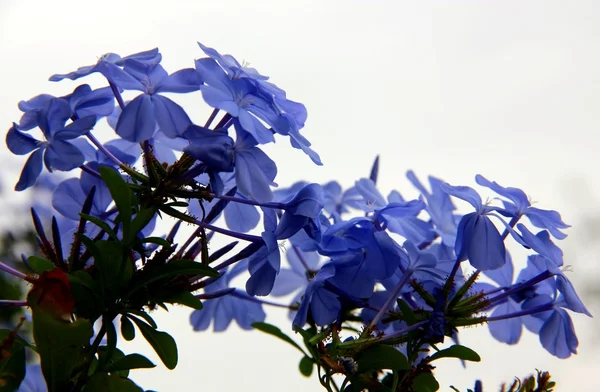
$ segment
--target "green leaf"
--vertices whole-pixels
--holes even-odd
[[[178,360],[178,352],[176,342],[169,334],[155,329],[144,322],[134,317],[132,319],[146,340],[153,348],[167,368],[171,370],[177,366]]]
[[[139,233],[146,227],[156,214],[156,210],[153,208],[148,208],[142,210],[138,212],[131,223],[130,232],[129,236],[127,238],[126,243],[130,244],[136,237],[138,233]]]
[[[153,243],[168,248],[172,246],[172,244],[168,241],[167,240],[160,237],[147,237],[141,240],[142,243]]]
[[[306,356],[306,354],[302,348],[293,340],[288,336],[282,332],[279,328],[270,324],[262,322],[257,322],[252,324],[254,328],[265,333],[272,335],[286,342],[295,347]]]
[[[115,374],[97,373],[88,380],[84,390],[86,392],[144,392],[144,390],[138,386],[130,379],[121,377]]]
[[[94,265],[96,269],[98,278],[101,286],[109,296],[109,300],[117,295],[121,288],[127,286],[133,274],[133,266],[131,261],[128,257],[124,258],[124,248],[122,244],[112,241],[102,240],[96,242],[97,254],[94,254]]]
[[[157,366],[144,356],[136,353],[127,355],[115,361],[108,366],[105,367],[105,370],[109,372],[116,372],[126,370],[146,368],[153,368]]]
[[[26,369],[25,346],[23,339],[17,336],[14,336],[13,341],[9,342],[6,338],[11,339],[10,336],[12,331],[4,329],[0,331],[0,346],[2,346],[2,350],[0,352],[0,391],[13,391],[18,389],[19,385],[25,376]]]
[[[117,340],[118,338],[116,328],[114,325],[112,318],[108,318],[103,315],[102,321],[106,331],[106,340],[107,344],[103,353],[103,355],[99,359],[103,367],[115,360],[120,358],[124,356],[123,352],[117,348]],[[119,374],[127,378],[128,374]]]
[[[139,317],[145,320],[152,328],[157,329],[157,324],[149,314],[141,310],[133,309],[127,309],[123,311],[120,313],[127,314],[131,314]]]
[[[313,361],[310,357],[306,356],[304,356],[301,360],[299,364],[299,369],[302,374],[306,377],[310,377],[313,371],[314,366],[314,362]]]
[[[129,292],[132,293],[156,281],[163,279],[186,275],[208,276],[213,277],[219,277],[220,275],[217,271],[201,263],[190,260],[175,260],[166,264],[158,266],[139,283],[133,287]]]
[[[162,205],[160,208],[161,212],[162,211],[166,214],[178,219],[182,220],[182,221],[194,224],[196,223],[196,219],[188,215],[169,206]]]
[[[132,322],[129,319],[129,318],[124,315],[120,318],[121,324],[121,333],[124,339],[128,341],[134,340],[135,336],[135,329]]]
[[[167,203],[163,204],[166,206],[173,207],[188,207],[189,205],[190,204],[186,202],[182,202],[178,201],[180,202],[175,202]]]
[[[469,348],[461,345],[454,345],[447,348],[437,352],[430,356],[429,359],[430,362],[436,360],[440,358],[458,358],[463,360],[477,362],[481,361],[480,356],[476,352]]]
[[[203,307],[201,300],[199,299],[189,291],[184,291],[163,300],[164,302],[171,303],[175,304],[175,303],[183,305],[189,307],[193,309],[198,310],[202,309]]]
[[[115,347],[99,346],[98,351],[99,361],[96,367],[97,370],[99,363],[102,371],[109,371],[105,369],[110,366],[115,362],[120,360],[126,356],[122,351]],[[114,371],[114,373],[122,377],[129,377],[129,369],[119,369]]]
[[[104,310],[103,301],[96,282],[88,272],[83,270],[79,270],[68,275],[72,293],[75,300],[75,307],[78,315],[91,320],[95,320],[101,315]]]
[[[41,274],[42,272],[49,271],[53,270],[55,267],[52,262],[46,259],[35,256],[31,256],[27,258],[27,263],[36,274]]]
[[[398,298],[396,302],[397,302],[399,308],[402,313],[403,317],[402,320],[405,321],[408,326],[415,324],[417,322],[416,317],[411,307],[403,300],[399,298]]]
[[[94,216],[82,213],[78,214],[84,219],[94,224],[100,228],[109,235],[109,237],[116,241],[120,241],[119,240],[116,234],[110,226],[105,222],[99,218],[98,218]]]
[[[434,392],[439,390],[439,384],[435,378],[431,373],[421,373],[415,377],[413,381],[413,388],[415,392]]]
[[[119,216],[123,227],[123,238],[128,238],[133,205],[132,203],[133,195],[128,185],[118,172],[111,168],[107,167],[100,167],[98,170],[100,173],[109,190],[119,212]]]
[[[375,371],[383,369],[398,370],[402,370],[411,368],[405,355],[393,347],[387,345],[377,344],[370,347],[362,353],[358,359],[358,372],[361,373],[371,371]]]
[[[50,391],[59,391],[68,390],[68,384],[74,369],[81,364],[85,354],[85,349],[88,345],[93,333],[92,325],[87,319],[81,319],[72,323],[67,323],[54,317],[41,309],[33,301],[31,305],[33,316],[33,334],[40,357],[42,371]]]

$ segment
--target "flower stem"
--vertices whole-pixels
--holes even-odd
[[[388,297],[386,301],[376,315],[365,329],[362,334],[364,336],[368,335],[372,331],[374,330],[376,325],[377,325],[389,308],[397,299],[402,289],[405,285],[409,281],[413,271],[408,269],[404,275],[402,279],[398,284],[394,290]]]

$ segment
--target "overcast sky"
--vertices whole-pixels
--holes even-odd
[[[288,92],[288,98],[305,103],[310,114],[304,132],[325,164],[319,168],[284,140],[266,149],[279,166],[278,182],[284,186],[300,179],[321,182],[335,178],[347,185],[367,174],[375,154],[381,154],[381,187],[386,191],[394,188],[415,196],[404,176],[410,168],[423,178],[431,173],[453,184],[472,185],[477,172],[502,184],[523,188],[541,208],[560,210],[565,221],[575,225],[600,210],[600,181],[598,176],[600,71],[600,5],[594,1],[325,1],[122,1],[89,2],[1,0],[0,5],[0,75],[3,79],[0,97],[0,122],[6,129],[21,116],[15,103],[41,93],[66,94],[77,85],[70,82],[54,84],[46,81],[52,73],[64,73],[95,62],[106,51],[126,55],[159,46],[168,72],[193,65],[193,60],[201,56],[196,40],[246,61]],[[156,316],[161,328],[175,332],[181,355],[179,368],[170,372],[163,368],[133,372],[133,378],[146,388],[162,391],[196,390],[301,391],[320,389],[316,379],[306,380],[296,371],[300,357],[294,349],[257,332],[242,332],[235,328],[223,334],[191,332],[187,310],[179,309]],[[462,342],[480,352],[484,362],[462,369],[458,363],[440,362],[438,374],[444,392],[451,383],[464,391],[479,376],[492,392],[499,383],[543,368],[552,372],[559,383],[558,391],[592,391],[600,387],[600,380],[590,373],[600,365],[592,344],[596,321],[573,315],[580,340],[580,355],[564,361],[552,358],[529,333],[519,345],[510,347],[493,341],[485,326],[467,330]],[[575,226],[565,242],[566,262],[574,267],[569,276],[577,283],[597,270],[598,256],[580,245],[599,238]],[[13,188],[25,159],[12,156],[1,145],[0,150],[5,169],[2,177],[4,201],[14,203]],[[202,121],[205,112],[200,94],[184,98],[193,120]],[[267,320],[289,330],[286,315],[274,309]],[[141,343],[129,349],[141,349],[157,361]]]

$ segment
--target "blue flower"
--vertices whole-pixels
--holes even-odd
[[[506,251],[502,236],[486,214],[497,209],[483,205],[481,198],[472,188],[464,186],[451,186],[448,184],[442,184],[441,189],[451,195],[459,198],[468,202],[475,208],[475,212],[465,215],[461,219],[458,226],[455,247],[458,261],[463,261],[468,259],[472,266],[480,270],[487,270],[500,268],[504,265],[506,258]]]
[[[202,73],[214,73],[219,76],[220,81],[216,80],[206,84],[220,89],[227,94],[233,92],[239,99],[246,94],[252,94],[245,97],[245,104],[251,106],[253,99],[256,107],[249,110],[253,115],[261,119],[271,126],[274,131],[280,134],[289,136],[292,147],[300,149],[309,156],[312,161],[318,165],[322,164],[319,155],[310,148],[311,144],[305,137],[300,134],[300,130],[304,125],[307,115],[306,108],[300,103],[287,99],[285,91],[268,81],[268,77],[260,74],[253,68],[242,66],[232,55],[222,55],[215,50],[198,43],[201,49],[217,63],[221,66],[229,79],[233,81],[244,80],[236,88],[234,83],[229,84],[222,78],[222,74],[209,63],[195,67]],[[252,122],[250,126],[254,129],[255,122],[242,113],[240,118],[245,129],[249,131],[262,144],[274,140],[263,128],[258,127],[257,132],[261,133],[261,136],[254,135],[254,131],[245,127]],[[213,91],[207,93],[210,99],[215,95]],[[236,118],[237,115],[224,108],[219,108],[225,110]],[[249,84],[244,88],[244,82]],[[241,120],[243,116],[245,120]]]
[[[74,139],[87,133],[96,124],[96,116],[87,116],[77,120],[65,126],[66,121],[70,116],[71,112],[68,102],[63,99],[53,99],[47,111],[39,111],[37,122],[44,135],[45,141],[39,141],[21,132],[16,123],[9,129],[6,139],[7,146],[12,153],[19,155],[23,155],[33,152],[28,159],[22,171],[19,181],[15,187],[18,192],[28,188],[34,184],[41,173],[43,161],[48,171],[52,172],[53,170],[68,171],[80,166],[84,163],[85,157],[82,151],[68,140]]]
[[[480,175],[476,175],[476,182],[481,185],[491,189],[500,195],[510,200],[503,202],[506,212],[518,218],[523,215],[527,216],[533,225],[540,228],[547,229],[556,239],[563,239],[567,236],[559,230],[571,227],[563,222],[558,212],[551,210],[544,210],[532,207],[526,195],[521,189],[509,187],[503,187],[496,182],[492,182]]]
[[[184,152],[201,161],[205,164],[212,170],[219,172],[232,172],[234,168],[234,140],[228,136],[227,131],[223,129],[214,130],[194,125],[190,125],[183,134],[183,137],[190,141],[191,144],[184,149]]]
[[[336,295],[324,287],[327,280],[336,274],[335,267],[329,263],[322,268],[308,285],[306,289],[300,306],[293,321],[294,326],[303,327],[306,323],[310,311],[312,318],[316,324],[322,326],[332,324],[338,318],[341,307],[340,301]]]
[[[265,202],[272,200],[273,196],[270,186],[275,184],[273,182],[277,174],[277,168],[275,163],[260,149],[256,147],[258,143],[254,137],[240,127],[237,122],[234,122],[237,136],[234,147],[235,159],[235,168],[236,184],[240,193],[247,197],[258,201]]]
[[[52,204],[55,210],[70,220],[80,221],[79,213],[87,196],[93,187],[95,187],[95,191],[90,214],[104,220],[116,212],[116,210],[107,212],[108,207],[113,201],[112,197],[108,188],[102,180],[82,170],[80,178],[70,178],[61,182],[54,191],[52,198]],[[98,165],[93,165],[92,168],[97,169]]]
[[[260,144],[274,142],[273,132],[264,125],[261,120],[272,126],[273,119],[277,114],[272,106],[265,100],[256,94],[256,88],[248,79],[230,79],[216,61],[208,58],[196,60],[196,69],[205,84],[201,89],[205,102],[212,107],[223,110],[238,119],[243,129],[250,133]]]
[[[319,266],[320,258],[317,252],[305,252],[293,245],[286,251],[286,257],[291,268],[281,268],[270,295],[277,297],[280,296],[286,296],[295,292],[297,293],[291,301],[290,304],[300,304],[302,296],[307,286],[310,282],[312,278],[319,270]],[[292,317],[295,315],[296,311],[290,309],[289,316]]]
[[[59,98],[67,101],[71,110],[67,118],[81,118],[91,115],[95,115],[98,119],[109,115],[113,112],[114,100],[114,96],[110,88],[103,88],[94,90],[88,85],[80,85],[70,94]],[[41,113],[49,112],[50,107],[57,98],[51,95],[46,94],[42,94],[25,101],[19,102],[18,107],[23,113],[18,126],[21,131],[27,131],[39,126],[38,120]]]
[[[119,117],[116,127],[117,134],[128,141],[139,142],[152,138],[158,127],[165,135],[171,138],[181,136],[184,130],[191,124],[191,120],[181,107],[170,99],[158,94],[167,92],[184,93],[199,90],[202,81],[193,69],[182,69],[169,76],[160,64],[151,64],[143,63],[133,60],[127,60],[123,70],[131,76],[131,80],[115,82],[117,86],[126,89],[140,90],[144,92],[127,104]]]
[[[232,55],[221,55],[215,50],[198,43],[201,48],[211,59],[205,59],[197,60],[197,69],[206,80],[211,79],[203,93],[209,105],[226,111],[235,117],[239,116],[243,127],[252,134],[260,144],[267,143],[274,140],[269,131],[255,120],[254,115],[269,124],[276,133],[289,136],[292,147],[301,149],[318,165],[322,165],[319,155],[310,148],[311,143],[298,131],[303,127],[307,117],[307,112],[304,105],[287,99],[285,91],[267,81],[269,78],[258,73],[255,69],[243,66]],[[228,105],[226,101],[237,102],[233,105]],[[240,112],[242,106],[246,106],[247,112],[243,108]],[[227,98],[228,94],[235,99]],[[219,71],[217,64],[223,69]],[[224,74],[230,81],[225,79]],[[235,105],[240,107],[236,110]]]
[[[522,224],[518,224],[517,227],[521,233],[521,244],[536,251],[540,255],[553,262],[555,266],[559,267],[563,265],[563,251],[551,241],[548,231],[544,230],[534,235],[531,231],[528,230],[526,226]]]
[[[323,208],[324,198],[324,193],[322,187],[317,184],[308,184],[288,199],[283,201],[284,207],[284,212],[275,231],[276,239],[288,239],[299,231],[303,228],[310,237],[318,240],[320,233],[320,222],[319,217]]]
[[[530,316],[523,316],[521,317],[515,317],[488,323],[488,325],[491,335],[498,341],[511,345],[518,344],[522,333],[523,319]],[[500,269],[485,271],[483,273],[495,282],[497,286],[491,285],[487,283],[477,283],[474,287],[474,291],[494,292],[498,288],[507,289],[513,285],[514,269],[512,259],[507,251],[506,256],[506,262]],[[493,310],[489,317],[495,317],[515,313],[521,310],[519,303],[523,300],[515,296],[510,296]]]
[[[128,60],[134,60],[142,63],[153,64],[159,64],[162,58],[157,48],[131,55],[123,58],[116,54],[112,53],[108,53],[102,56],[98,59],[97,63],[89,66],[80,67],[76,71],[65,74],[56,74],[51,76],[48,80],[57,82],[66,79],[75,80],[93,73],[98,72],[102,73],[109,81],[115,83],[123,78],[129,79],[128,75],[122,76],[124,72],[118,67],[122,65]]]
[[[416,216],[425,208],[425,204],[419,200],[412,200],[407,202],[391,202],[384,207],[375,211],[374,217],[381,226],[394,233],[401,235],[406,239],[420,246],[431,243],[437,236],[431,223],[423,221]]]
[[[425,208],[435,226],[435,230],[441,237],[444,244],[448,246],[454,246],[456,239],[456,234],[458,222],[457,216],[452,212],[456,209],[448,194],[442,190],[443,181],[432,176],[428,177],[431,188],[431,193],[420,183],[413,171],[407,171],[407,177],[411,182],[421,193],[423,199],[425,199],[426,204]]]
[[[40,364],[30,364],[26,366],[26,370],[25,377],[21,383],[17,392],[47,392],[48,390],[41,368]]]
[[[246,290],[249,295],[267,296],[273,288],[276,277],[279,272],[281,260],[279,246],[275,235],[275,231],[277,224],[277,219],[273,210],[267,208],[263,208],[263,216],[265,229],[261,235],[264,243],[262,247],[248,259],[248,269],[250,273],[250,277],[246,283]]]
[[[160,162],[166,162],[172,164],[178,159],[174,151],[183,151],[185,147],[189,145],[188,141],[182,137],[178,137],[172,138],[168,137],[159,130],[154,133],[153,137],[147,140],[148,144],[152,147],[152,151],[156,159]],[[142,156],[142,150],[139,143],[132,142],[121,139],[110,142],[110,146],[105,146],[114,154],[112,148],[117,148],[123,153],[134,156],[138,158]],[[117,122],[122,112],[119,106],[116,106],[111,114],[107,117],[107,121],[112,129],[116,131]],[[118,156],[120,155],[115,154],[122,162],[126,162]],[[104,157],[102,163],[107,162]],[[137,159],[132,163],[127,163],[133,165]]]
[[[214,324],[213,328],[215,332],[220,332],[225,330],[234,319],[242,329],[251,330],[253,323],[265,321],[266,316],[261,304],[254,302],[249,298],[243,300],[243,293],[238,293],[238,297],[230,294],[215,299],[205,300],[203,309],[192,312],[190,317],[190,321],[195,331],[204,331],[209,327],[212,320],[214,320]],[[206,293],[215,293],[228,288],[232,279],[247,267],[247,261],[241,261],[232,268],[223,276],[210,285],[205,290]]]

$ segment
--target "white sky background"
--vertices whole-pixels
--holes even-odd
[[[201,56],[196,40],[248,62],[308,108],[309,118],[304,132],[326,165],[317,167],[284,140],[267,149],[279,168],[278,182],[284,186],[300,178],[319,183],[335,178],[347,186],[368,173],[375,154],[381,154],[380,184],[385,193],[394,187],[409,196],[415,195],[403,174],[411,168],[423,179],[431,173],[453,184],[472,185],[477,172],[504,185],[522,187],[541,208],[560,210],[565,221],[575,226],[600,210],[600,181],[598,175],[600,70],[600,4],[593,1],[449,1],[427,2],[379,1],[192,1],[188,2],[118,1],[86,2],[0,0],[0,73],[2,80],[0,123],[7,128],[21,117],[16,102],[44,92],[58,95],[70,92],[77,84],[47,82],[48,76],[94,63],[99,55],[110,52],[126,55],[159,46],[168,72],[193,65],[193,59]],[[128,346],[129,353],[138,348],[160,365],[154,370],[133,371],[133,378],[145,388],[163,391],[222,391],[242,389],[250,391],[292,391],[321,390],[316,379],[305,380],[296,369],[301,355],[286,344],[257,332],[242,332],[235,326],[223,334],[194,333],[188,323],[188,310],[176,309],[156,316],[160,328],[174,333],[181,353],[178,369],[168,372],[145,345]],[[509,347],[493,341],[486,327],[472,328],[461,335],[464,343],[480,353],[484,362],[462,369],[458,363],[439,361],[437,375],[445,392],[451,383],[465,391],[477,377],[483,379],[487,390],[494,391],[501,381],[531,373],[536,368],[550,370],[559,384],[557,391],[593,391],[599,388],[594,331],[599,326],[595,320],[573,315],[580,340],[579,355],[563,361],[552,358],[532,335],[526,333],[521,344]],[[564,243],[565,263],[573,265],[572,279],[578,286],[596,272],[599,259],[585,241],[598,241],[598,233],[588,234],[582,227],[571,229]],[[10,155],[1,145],[3,198],[13,204],[18,200],[11,190],[26,159]],[[193,119],[201,123],[206,109],[195,113],[193,106],[204,108],[200,93],[184,98]],[[289,330],[285,313],[274,309],[266,320]]]

